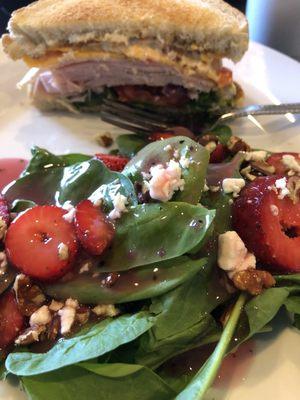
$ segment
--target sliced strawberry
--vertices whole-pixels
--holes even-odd
[[[114,225],[108,220],[106,216],[99,207],[94,206],[90,200],[84,200],[77,205],[75,215],[75,224],[77,236],[81,244],[86,251],[92,255],[101,255],[110,244],[112,242],[114,235]]]
[[[63,218],[67,211],[55,206],[36,206],[19,215],[11,224],[8,229],[5,241],[5,245],[8,258],[13,265],[28,276],[41,280],[53,280],[62,276],[71,268],[77,252],[77,241],[74,226]]]
[[[23,328],[25,322],[24,318],[20,312],[18,308],[17,302],[13,291],[9,291],[2,295],[0,299],[0,350],[6,349],[10,345],[12,344]]]
[[[233,208],[233,226],[245,243],[248,250],[254,253],[257,258],[263,265],[263,267],[269,266],[270,269],[280,271],[284,273],[296,272],[300,272],[300,204],[299,200],[294,203],[288,196],[280,200],[274,185],[278,177],[270,176],[272,177],[260,177],[245,187],[235,202]],[[292,179],[298,179],[294,177]]]
[[[275,168],[275,174],[282,175],[286,174],[288,171],[288,167],[284,165],[284,163],[282,161],[283,156],[285,155],[289,155],[294,156],[296,160],[300,162],[300,155],[299,153],[285,152],[283,153],[274,153],[267,159],[267,163],[271,165]]]
[[[223,144],[219,143],[215,149],[210,155],[210,163],[219,163],[223,162],[226,158],[228,154],[228,149]]]
[[[168,132],[155,132],[151,134],[150,134],[148,138],[148,140],[152,142],[160,140],[163,140],[171,138],[175,136],[174,133]]]
[[[95,155],[96,158],[103,162],[106,166],[108,168],[113,171],[120,172],[123,170],[127,163],[128,163],[129,159],[121,156],[98,153],[98,154]]]
[[[0,193],[0,219],[2,219],[8,226],[10,219],[10,215],[8,206],[7,202],[4,197]]]

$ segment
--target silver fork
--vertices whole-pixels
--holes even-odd
[[[132,132],[144,134],[148,134],[154,132],[160,132],[172,130],[174,127],[174,120],[178,115],[178,111],[173,112],[168,109],[168,113],[164,113],[163,110],[159,112],[138,108],[127,103],[123,103],[112,99],[105,99],[101,108],[100,115],[102,120],[111,124]],[[220,124],[244,117],[252,116],[290,114],[300,114],[300,103],[286,103],[288,104],[272,105],[251,105],[243,108],[235,109],[220,116],[218,118],[211,126],[205,129],[207,131],[211,130]]]

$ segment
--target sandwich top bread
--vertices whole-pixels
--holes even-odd
[[[12,58],[16,59],[26,56],[37,58],[46,54],[49,50],[69,46],[85,46],[90,43],[99,42],[113,46],[125,45],[147,41],[151,42],[152,46],[173,49],[180,49],[186,53],[196,51],[214,53],[222,57],[227,57],[236,61],[240,59],[247,48],[248,42],[248,28],[246,19],[243,14],[221,0],[49,0],[41,0],[14,12],[9,24],[9,35],[4,37],[3,42],[5,50]]]

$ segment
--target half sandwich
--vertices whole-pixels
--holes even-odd
[[[37,106],[43,109],[65,109],[73,111],[98,111],[104,98],[110,97],[144,107],[174,111],[179,110],[181,114],[190,117],[194,114],[206,118],[212,113],[235,105],[242,93],[233,80],[231,71],[222,65],[222,58],[239,61],[248,47],[248,26],[244,15],[221,0],[40,0],[13,13],[8,26],[9,33],[2,37],[3,48],[13,60],[23,59],[31,69],[21,84],[29,86],[30,95]]]

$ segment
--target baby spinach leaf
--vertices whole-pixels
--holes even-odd
[[[194,206],[186,203],[172,202],[165,203],[145,204],[130,208],[128,212],[124,214],[121,219],[116,222],[116,234],[111,247],[107,252],[105,257],[102,262],[103,267],[101,267],[103,271],[119,271],[133,268],[137,266],[146,265],[173,258],[183,255],[202,243],[213,220],[214,216],[214,211],[209,211],[200,205]]]
[[[37,146],[35,146],[31,149],[32,157],[27,167],[23,173],[22,176],[32,173],[38,172],[42,170],[57,167],[62,167],[69,166],[76,163],[86,161],[92,158],[91,156],[80,154],[72,154],[57,156],[53,154],[48,151]]]
[[[71,338],[58,341],[55,346],[46,353],[40,354],[28,352],[15,352],[10,354],[6,361],[6,367],[9,372],[19,376],[28,376],[40,374],[51,371],[70,365],[97,357],[109,352],[121,345],[129,342],[135,339],[153,326],[153,319],[148,312],[141,312],[133,315],[124,315],[114,319],[106,319],[95,325],[82,329],[78,334]]]
[[[226,354],[234,333],[244,305],[246,300],[246,294],[241,294],[234,307],[226,324],[221,337],[215,349],[212,354],[188,385],[176,398],[176,400],[202,400],[206,392],[213,383],[216,377],[222,361]]]
[[[21,379],[26,392],[31,400],[51,400],[55,399],[66,400],[81,400],[86,399],[109,400],[131,400],[135,399],[152,400],[169,400],[175,396],[175,392],[157,375],[152,371],[144,367],[136,365],[118,364],[99,364],[85,363],[77,366],[67,367],[61,370],[32,377],[25,377]]]
[[[138,182],[142,183],[144,179],[142,173],[148,173],[152,165],[159,164],[165,164],[174,158],[174,151],[178,151],[178,160],[182,157],[190,159],[189,167],[183,168],[182,176],[185,181],[184,190],[176,193],[174,199],[178,201],[196,204],[199,202],[204,185],[206,171],[209,159],[209,154],[207,150],[199,144],[186,137],[176,136],[176,137],[156,142],[149,144],[137,153],[135,157],[128,163],[123,172],[127,176],[134,182]],[[164,150],[170,146],[172,150]]]
[[[156,367],[168,359],[190,348],[197,347],[206,342],[211,340],[215,341],[219,333],[219,329],[215,321],[210,314],[217,306],[227,301],[230,296],[221,285],[214,272],[206,273],[203,270],[187,282],[174,290],[164,295],[152,300],[152,304],[150,310],[155,314],[157,314],[154,326],[140,338],[140,348],[137,354],[137,359],[139,363]],[[177,322],[180,316],[180,324]]]
[[[27,201],[31,201],[37,204],[56,204],[61,205],[68,200],[74,205],[90,196],[98,196],[103,195],[105,204],[109,210],[112,208],[112,195],[119,192],[127,197],[129,204],[134,205],[138,203],[133,185],[127,177],[119,173],[110,171],[102,162],[95,158],[66,167],[52,167],[48,169],[42,169],[31,173],[19,179],[7,189],[5,195],[9,202],[13,202],[17,199],[21,199]]]
[[[225,145],[226,146],[229,140],[232,135],[232,131],[230,127],[226,125],[219,125],[213,129],[211,133],[216,136],[217,136],[221,144]]]
[[[112,304],[140,300],[161,295],[186,281],[206,266],[206,259],[196,260],[192,260],[187,257],[184,256],[152,264],[145,267],[141,267],[122,272],[120,272],[118,280],[110,287],[100,284],[108,274],[101,274],[98,278],[93,277],[94,272],[77,275],[69,280],[64,279],[60,281],[44,286],[45,292],[52,297],[59,299],[76,298],[80,303],[87,304]]]
[[[145,146],[149,143],[146,139],[138,135],[134,134],[125,134],[117,137],[116,141],[119,151],[122,155],[130,158],[132,157]]]

